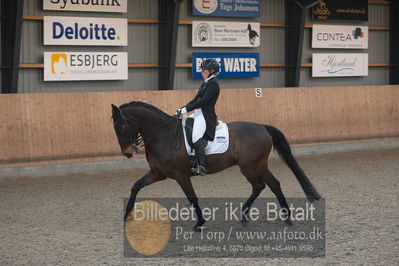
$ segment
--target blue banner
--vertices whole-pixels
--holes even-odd
[[[192,7],[193,11],[193,15],[206,16],[213,16],[236,17],[260,17],[260,5],[259,0],[193,0],[193,5]]]
[[[260,67],[259,53],[215,53],[193,52],[192,55],[192,78],[202,78],[201,74],[201,70],[200,66],[202,61],[207,58],[213,58],[219,63],[221,71],[218,77],[221,78],[237,78],[260,77],[259,67]]]

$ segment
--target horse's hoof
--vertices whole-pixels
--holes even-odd
[[[241,224],[243,227],[247,227],[248,226],[250,221],[248,220],[241,220]]]
[[[290,219],[286,219],[288,220],[285,220],[285,223],[290,226],[294,225],[293,224],[291,220]]]
[[[201,232],[202,231],[201,227],[195,227],[191,230],[194,232]]]

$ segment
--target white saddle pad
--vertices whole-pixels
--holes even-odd
[[[227,124],[220,121],[216,129],[215,136],[214,140],[212,142],[208,141],[208,143],[205,149],[205,154],[207,155],[214,154],[218,154],[226,152],[229,146],[229,133],[228,129]],[[185,142],[185,146],[188,154],[190,155],[194,155],[187,141],[187,137],[184,128],[183,129],[184,136]]]

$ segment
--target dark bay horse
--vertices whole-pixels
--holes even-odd
[[[112,104],[112,116],[115,130],[122,153],[129,158],[133,157],[140,134],[145,146],[146,157],[151,170],[133,185],[124,216],[125,222],[134,207],[137,194],[142,188],[155,182],[171,178],[177,181],[195,210],[197,217],[197,222],[193,229],[198,231],[205,222],[197,197],[191,182],[190,161],[184,145],[181,122],[178,118],[170,116],[152,105],[141,102],[131,102],[117,107]],[[279,182],[268,169],[268,158],[273,147],[293,172],[310,202],[320,199],[321,197],[296,161],[292,154],[291,149],[285,137],[281,131],[272,126],[249,122],[232,122],[227,124],[229,129],[230,144],[228,149],[224,154],[206,155],[206,162],[208,174],[216,173],[234,165],[238,165],[241,171],[252,186],[252,193],[242,208],[244,214],[241,218],[244,225],[248,220],[246,216],[252,204],[267,184],[278,200],[281,208],[286,208],[287,212],[286,221],[291,224],[289,208]]]

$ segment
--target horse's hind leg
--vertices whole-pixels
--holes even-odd
[[[260,194],[263,189],[265,188],[265,184],[264,183],[260,177],[254,170],[250,170],[241,168],[241,171],[250,183],[251,183],[252,187],[252,193],[245,203],[242,208],[242,213],[241,222],[243,226],[247,226],[249,219],[248,214],[251,207],[253,203]]]
[[[281,189],[280,183],[274,176],[270,171],[270,170],[266,168],[266,169],[262,175],[263,180],[275,195],[277,198],[279,202],[281,208],[285,208],[286,212],[286,218],[285,222],[290,225],[292,225],[292,223],[290,219],[291,214],[285,197]]]

